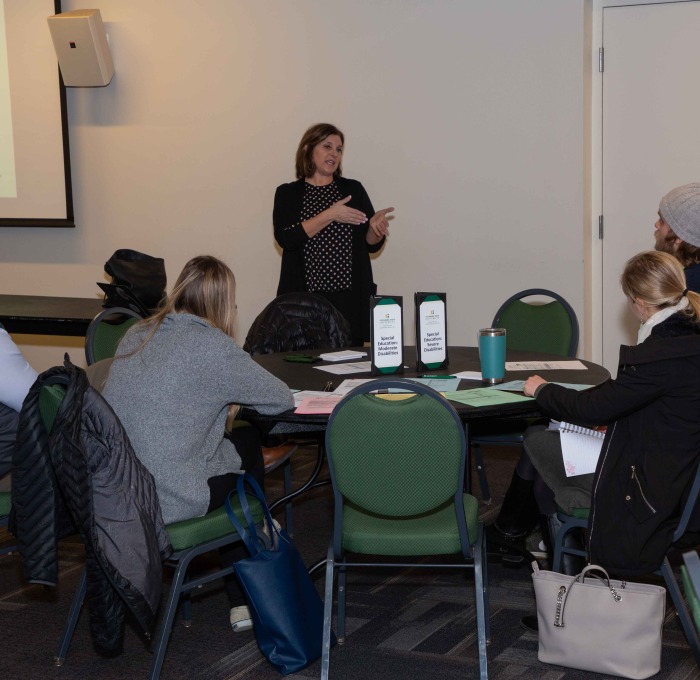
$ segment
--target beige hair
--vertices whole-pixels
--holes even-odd
[[[625,295],[633,300],[639,299],[650,307],[662,309],[679,303],[685,293],[691,306],[684,312],[697,321],[700,320],[700,295],[692,291],[687,292],[685,276],[683,269],[679,261],[673,256],[667,253],[658,251],[645,251],[631,258],[626,264],[620,279],[620,284]]]
[[[336,135],[340,137],[342,143],[344,144],[344,134],[338,128],[331,124],[325,123],[320,123],[312,126],[305,132],[299,144],[296,154],[296,173],[297,179],[305,179],[313,176],[316,169],[312,159],[314,147],[331,135]],[[334,173],[334,178],[342,176],[342,158]]]

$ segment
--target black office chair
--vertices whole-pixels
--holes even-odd
[[[349,346],[351,339],[350,327],[346,319],[331,303],[321,296],[311,293],[299,292],[280,295],[270,302],[256,318],[248,332],[243,349],[252,355],[286,351],[327,348],[337,349]]]
[[[520,291],[505,301],[497,311],[491,327],[506,328],[506,349],[548,353],[566,357],[575,357],[579,338],[579,324],[574,310],[565,299],[555,292],[545,289],[536,288]],[[473,434],[470,439],[470,448],[473,453],[479,478],[483,502],[491,504],[490,491],[485,471],[481,449],[481,445],[502,446],[522,446],[524,430],[529,423],[519,420],[513,423],[499,423],[497,430]],[[525,298],[536,296],[551,298],[549,302],[524,302]]]
[[[349,346],[351,341],[350,326],[344,316],[326,299],[313,293],[298,292],[279,295],[268,304],[256,318],[248,332],[243,349],[252,355],[326,348],[337,349]],[[316,431],[284,432],[282,436],[286,439],[297,437],[304,439],[313,439],[318,445],[317,462],[309,480],[293,494],[298,495],[312,486],[320,471],[324,457],[323,429]],[[284,498],[289,497],[291,490],[291,471],[288,459],[284,464]],[[291,532],[291,505],[285,501],[287,530]],[[283,499],[279,499],[270,505],[273,512]]]

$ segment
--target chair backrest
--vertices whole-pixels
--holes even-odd
[[[50,433],[62,401],[66,393],[66,387],[61,384],[51,384],[42,386],[39,395],[39,410],[42,423],[47,434]]]
[[[350,346],[351,335],[348,321],[330,302],[321,296],[311,293],[298,292],[280,295],[270,302],[254,321],[247,335],[243,348],[252,355],[286,351],[326,348],[336,349]]]
[[[343,499],[368,512],[391,517],[408,517],[428,512],[441,506],[462,493],[466,446],[463,426],[454,408],[438,393],[423,385],[402,379],[382,379],[362,385],[348,394],[334,409],[326,430],[326,449],[338,508]],[[371,390],[406,389],[415,394],[400,400],[386,399],[382,395],[370,394]]]
[[[87,364],[91,365],[101,360],[114,357],[119,343],[128,329],[143,317],[131,309],[119,307],[112,307],[101,311],[91,322],[86,333],[85,348]]]
[[[700,495],[700,463],[696,470],[695,476],[683,508],[678,526],[676,528],[673,537],[674,543],[680,540],[689,529],[694,533],[700,531],[700,506],[698,506],[698,502]]]
[[[546,289],[528,289],[515,294],[499,307],[493,321],[493,327],[506,328],[506,342],[509,349],[545,352],[568,357],[575,357],[579,336],[579,325],[575,312],[566,300],[556,293]],[[553,299],[549,303],[526,303],[523,299],[532,296],[545,296]]]

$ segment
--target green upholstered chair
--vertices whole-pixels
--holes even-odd
[[[325,441],[335,500],[333,536],[328,551],[326,568],[322,678],[328,678],[334,577],[338,580],[337,635],[339,644],[345,642],[345,604],[346,570],[350,568],[387,566],[436,567],[435,562],[423,560],[407,562],[401,558],[421,556],[461,555],[460,561],[439,562],[439,566],[473,570],[479,666],[482,680],[487,678],[488,609],[486,555],[483,526],[478,520],[478,503],[474,497],[463,492],[466,451],[466,440],[462,424],[455,410],[440,394],[425,386],[407,380],[383,379],[364,384],[351,392],[335,407],[328,424]],[[400,400],[388,400],[370,391],[400,388],[415,394]],[[387,561],[347,559],[346,552],[388,557]]]
[[[677,612],[683,629],[697,664],[700,665],[700,639],[697,628],[693,625],[693,619],[685,603],[667,554],[664,558],[656,574],[663,576],[667,588]],[[578,531],[587,528],[590,509],[582,508],[573,511],[570,516],[560,510],[557,515],[562,524],[554,539],[554,554],[552,566],[554,571],[560,571],[561,567],[563,554],[571,554],[587,557],[587,553],[579,549],[566,546],[566,536],[573,531]],[[700,464],[673,536],[674,543],[680,540],[685,534],[698,502],[700,495]],[[689,598],[689,603],[696,623],[700,623],[698,619],[697,597],[694,602]],[[684,580],[688,577],[686,573]]]
[[[682,579],[684,592],[694,621],[696,630],[700,631],[700,558],[696,551],[690,551],[683,554],[684,565],[681,566]]]
[[[506,328],[506,349],[548,353],[568,357],[575,357],[579,338],[579,327],[577,318],[573,309],[565,299],[553,291],[538,288],[524,290],[507,299],[497,311],[491,327]],[[484,445],[499,446],[522,446],[524,430],[529,423],[519,420],[510,424],[506,421],[501,421],[493,428],[480,428],[475,425],[470,441],[470,447],[475,461],[484,503],[491,503],[491,497],[480,447]],[[537,301],[527,302],[524,298],[538,297]],[[540,301],[542,297],[551,299],[547,302]]]
[[[187,571],[192,560],[199,555],[216,550],[240,540],[227,515],[226,509],[222,507],[203,516],[171,524],[166,527],[174,552],[166,563],[174,568],[174,574],[158,630],[153,642],[153,658],[149,675],[150,680],[159,678],[178,604],[182,601],[186,628],[191,624],[191,604],[188,595],[200,586],[233,573],[233,566],[220,569],[189,579]],[[86,573],[84,568],[70,607],[69,615],[53,662],[60,667],[65,660],[85,596],[87,587]],[[65,392],[61,384],[42,387],[39,400],[40,412],[45,429],[50,432]],[[251,497],[250,505],[255,521],[262,521],[263,512],[258,501]],[[236,497],[231,506],[238,517],[244,521],[239,501]]]
[[[126,332],[130,327],[143,318],[136,312],[128,308],[114,307],[105,309],[95,316],[88,328],[85,341],[85,349],[87,365],[91,365],[101,360],[114,357],[119,343]]]
[[[9,522],[9,516],[11,508],[11,492],[0,492],[0,528],[7,527]],[[12,543],[11,544],[0,547],[0,556],[16,551],[16,546]]]

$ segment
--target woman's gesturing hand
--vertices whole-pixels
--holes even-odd
[[[350,207],[346,204],[351,200],[352,196],[347,196],[332,205],[325,211],[330,218],[331,223],[333,221],[345,224],[359,225],[364,223],[368,220],[366,214],[359,210]]]
[[[387,214],[394,211],[394,207],[390,207],[378,211],[374,214],[369,223],[370,229],[367,234],[368,242],[376,243],[387,235],[389,231],[389,222],[387,218]]]

